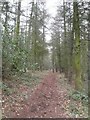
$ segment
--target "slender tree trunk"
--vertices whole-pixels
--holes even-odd
[[[32,17],[34,10],[34,0],[32,0],[32,5],[31,12],[29,20],[29,26],[28,31],[27,35],[28,33],[27,38],[26,45],[28,53],[27,56],[26,60],[27,64],[27,69],[32,69],[30,68],[31,66],[31,62],[32,64],[31,57],[32,57],[30,53],[31,48],[29,47],[32,47],[31,42],[31,33],[32,23],[33,17]]]
[[[88,88],[90,86],[90,2],[88,2]],[[88,92],[88,95],[90,99],[90,88],[88,90],[89,90]],[[89,104],[89,110],[90,110],[90,104]],[[89,103],[90,103],[90,102]]]
[[[68,61],[67,56],[68,58],[67,53],[67,45],[66,32],[66,14],[65,1],[63,0],[63,5],[64,17],[64,49],[65,47],[64,52],[64,68],[65,76],[68,77]]]
[[[20,25],[20,20],[21,8],[21,1],[19,0],[18,3],[18,8],[17,17],[16,30],[16,34],[17,46],[19,49],[19,40],[18,42],[19,37]],[[17,49],[17,48],[16,47],[16,49]]]
[[[55,49],[54,51],[55,47],[54,49],[54,43],[52,43],[53,45],[52,44],[53,48],[52,59],[52,68],[54,74],[55,64]]]
[[[45,17],[44,19],[44,4],[43,7],[43,47],[44,49],[45,37],[45,32],[44,21]],[[43,71],[44,67],[44,62],[43,64],[44,60],[44,54],[42,54],[42,68],[41,68]]]
[[[72,22],[71,21],[72,17],[71,19],[71,13],[70,2],[69,4],[69,10],[70,18],[69,31],[70,35],[69,33],[69,61],[68,74],[68,78],[70,83],[71,83],[73,74],[73,43],[74,37],[73,32],[74,34],[73,27],[71,25]]]
[[[90,1],[88,4],[89,8],[88,6],[89,10],[88,17],[88,80],[90,80],[90,7],[89,9],[90,5]]]

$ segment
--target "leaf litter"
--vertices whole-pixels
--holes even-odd
[[[10,93],[10,95],[5,94],[4,95],[5,91],[3,91],[2,100],[3,98],[2,107],[3,117],[6,118],[12,117],[13,118],[60,118],[81,117],[79,116],[85,117],[85,116],[85,115],[79,112],[83,110],[82,103],[78,103],[76,100],[76,104],[74,101],[74,105],[78,106],[79,104],[79,109],[77,110],[76,108],[76,111],[79,111],[75,113],[75,108],[74,108],[73,112],[71,111],[70,106],[72,101],[71,100],[69,96],[69,91],[70,86],[65,83],[64,85],[63,75],[60,75],[56,73],[54,73],[48,72],[50,73],[40,75],[41,79],[36,86],[36,83],[35,86],[33,88],[26,84],[23,84],[24,81],[19,83],[14,81],[12,85],[12,90],[14,87],[14,92]],[[41,77],[44,76],[46,77]],[[39,77],[38,78],[39,80]]]

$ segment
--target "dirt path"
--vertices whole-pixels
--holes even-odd
[[[44,79],[36,88],[31,95],[32,96],[28,96],[28,99],[25,104],[22,110],[20,110],[16,116],[14,113],[13,117],[18,118],[34,118],[38,117],[40,118],[44,117],[49,118],[66,117],[64,118],[69,117],[66,110],[65,110],[64,101],[66,101],[66,93],[64,95],[64,92],[66,92],[61,89],[59,93],[56,74],[50,73],[44,78]]]

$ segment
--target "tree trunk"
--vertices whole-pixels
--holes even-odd
[[[90,2],[88,2],[88,88],[90,86]],[[90,88],[88,89],[89,90],[88,92],[88,94],[90,98]],[[90,106],[90,105],[89,106]],[[90,107],[89,108],[90,108]],[[90,110],[90,109],[89,110]]]
[[[76,90],[82,90],[82,86],[81,73],[81,58],[80,60],[81,56],[81,48],[80,44],[81,44],[80,38],[80,34],[79,21],[78,5],[78,2],[73,2],[73,13],[74,11],[73,16],[73,21],[74,35],[75,35],[74,38],[75,42],[74,47],[74,62],[75,76],[75,86]]]

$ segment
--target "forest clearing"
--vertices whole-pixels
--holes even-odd
[[[60,118],[89,118],[89,96],[90,92],[88,86],[89,88],[90,72],[90,2],[84,1],[78,1],[80,0],[73,1],[61,0],[63,1],[53,0],[51,3],[51,0],[5,0],[0,2],[0,38],[1,42],[0,47],[0,54],[2,59],[0,59],[0,97],[1,95],[0,102],[0,106],[2,109],[2,113],[0,110],[0,118]]]

